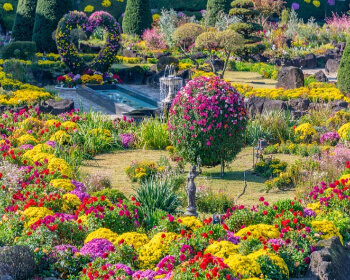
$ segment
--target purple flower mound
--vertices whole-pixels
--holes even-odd
[[[56,144],[58,144],[54,141],[47,141],[46,143],[47,145],[53,147],[51,148],[56,148]]]
[[[333,145],[334,145],[339,141],[340,137],[338,133],[336,132],[327,132],[329,133],[325,133],[321,136],[320,141],[321,144],[326,143]]]
[[[109,252],[109,248],[114,245],[109,241],[108,240],[99,238],[100,239],[94,239],[87,243],[81,248],[80,253],[82,255],[90,255],[92,259],[95,259],[99,257],[102,258],[105,252]]]
[[[122,144],[125,149],[127,149],[134,144],[135,138],[133,134],[122,134],[118,135],[120,136]]]
[[[71,183],[75,186],[77,191],[83,192],[87,192],[87,188],[86,187],[83,183],[75,181],[76,180],[71,180]]]
[[[292,3],[291,7],[293,8],[291,9],[298,10],[299,10],[300,7],[298,3]]]
[[[54,216],[56,218],[60,218],[61,220],[63,219],[64,221],[68,221],[75,220],[79,217],[78,216],[69,214],[61,213],[55,213]]]
[[[89,194],[76,189],[72,191],[69,193],[76,195],[81,201],[82,203],[84,199],[84,198],[88,198],[86,199],[90,198],[90,195]]]
[[[285,243],[282,239],[278,239],[278,238],[276,239],[270,239],[269,238],[268,243],[275,245],[285,245]]]
[[[134,273],[129,266],[126,265],[121,263],[119,263],[115,265],[115,268],[118,270],[124,270],[125,273],[131,276]]]
[[[226,236],[226,240],[234,244],[234,245],[238,245],[240,242],[240,237],[238,236],[234,236],[234,233],[229,231],[228,231]]]
[[[327,3],[332,6],[335,5],[335,0],[328,0]]]
[[[21,150],[29,150],[33,149],[34,146],[30,144],[26,144],[22,145],[18,148]]]
[[[136,279],[153,280],[156,275],[157,277],[158,273],[150,269],[144,271],[140,271],[134,272],[135,273],[131,276],[135,279]]]
[[[74,254],[78,252],[77,248],[75,246],[63,244],[64,245],[59,245],[54,247],[54,249],[58,252],[64,251],[71,250],[72,253]]]
[[[312,209],[305,208],[303,212],[304,212],[303,216],[305,217],[309,217],[311,216],[316,217],[316,215],[315,211],[311,210]]]

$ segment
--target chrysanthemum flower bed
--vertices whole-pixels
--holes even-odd
[[[133,198],[113,202],[105,196],[96,197],[89,193],[83,184],[74,180],[74,147],[80,148],[93,138],[98,142],[111,144],[111,139],[116,137],[113,125],[100,128],[86,127],[86,115],[74,112],[56,117],[41,115],[33,109],[16,113],[2,114],[0,147],[2,159],[0,166],[0,245],[28,245],[35,253],[40,275],[54,274],[66,279],[194,279],[286,279],[305,275],[310,261],[310,255],[319,240],[336,236],[343,242],[349,239],[350,192],[348,184],[349,163],[345,167],[344,176],[340,180],[328,185],[322,182],[309,195],[309,204],[297,199],[279,201],[271,205],[262,196],[257,205],[250,208],[243,205],[232,205],[225,214],[224,223],[213,225],[210,217],[201,221],[193,217],[176,217],[168,215],[159,220],[151,230],[147,230],[139,203]],[[15,183],[8,180],[9,174],[3,172],[5,166],[10,167]]]

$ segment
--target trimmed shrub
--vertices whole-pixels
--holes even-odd
[[[14,40],[21,41],[31,41],[32,39],[34,24],[36,7],[37,5],[37,0],[20,0],[18,4],[17,9],[14,25],[12,31],[12,37],[16,39]]]
[[[122,26],[123,26],[123,32],[127,34],[133,34],[142,35],[145,29],[150,28],[153,21],[151,11],[150,4],[149,0],[128,0],[126,8]]]
[[[214,26],[217,20],[217,16],[222,12],[228,13],[230,9],[230,5],[231,1],[229,0],[208,0],[207,7],[207,11],[209,14],[209,24],[210,26]]]
[[[340,62],[337,79],[337,84],[339,89],[342,93],[346,94],[350,93],[350,78],[349,74],[350,70],[350,45],[349,40],[348,38],[347,42],[343,55]]]
[[[32,59],[37,51],[37,48],[35,43],[30,41],[17,41],[9,44],[4,47],[2,51],[2,58],[5,59],[15,58],[19,59],[28,60]]]
[[[65,14],[74,9],[73,2],[72,0],[38,0],[35,16],[35,21],[32,40],[37,43],[38,51],[43,52],[57,52],[56,44],[52,37],[53,32],[56,30],[59,21]]]
[[[16,14],[16,9],[18,2],[18,0],[0,0],[0,24],[4,31],[8,31],[12,29],[14,22],[14,21]],[[4,8],[4,4],[9,4],[11,5],[10,7],[8,7]],[[11,8],[11,7],[12,6],[12,9]]]

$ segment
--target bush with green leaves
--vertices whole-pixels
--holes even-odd
[[[170,144],[169,135],[167,129],[167,125],[163,123],[157,118],[151,118],[142,122],[137,132],[138,146],[147,149],[165,149]]]
[[[25,60],[30,60],[34,58],[35,54],[37,51],[37,47],[35,43],[30,41],[17,41],[9,44],[5,46],[2,50],[2,58],[5,59],[15,58]]]
[[[120,199],[122,200],[126,199],[125,195],[120,191],[116,189],[107,188],[93,193],[92,192],[92,196],[94,196],[99,197],[104,196],[109,199],[112,203],[117,203]]]
[[[12,31],[12,37],[16,39],[14,40],[21,41],[31,41],[32,39],[34,24],[36,7],[37,5],[37,0],[19,0],[19,2],[17,8],[16,15],[13,28]]]
[[[221,80],[217,77],[199,77],[192,80],[184,87],[179,91],[172,104],[169,114],[168,128],[173,145],[177,150],[180,156],[192,164],[196,164],[198,157],[204,166],[215,166],[219,164],[232,161],[241,150],[244,142],[244,132],[246,127],[247,119],[246,113],[242,96],[227,82]]]
[[[221,13],[228,13],[230,9],[230,5],[231,1],[229,0],[208,0],[207,5],[207,11],[209,14],[209,20],[208,24],[211,26],[215,26],[215,24],[218,18],[218,15]]]
[[[144,31],[148,28],[150,28],[153,20],[152,19],[151,9],[149,0],[128,0],[127,3],[125,13],[123,20],[123,25],[122,23],[124,33],[134,35],[134,34],[138,35],[142,35]]]
[[[337,83],[339,90],[345,94],[349,94],[350,92],[350,78],[349,74],[350,68],[350,45],[349,40],[348,38],[347,43],[344,52],[341,59],[338,71],[337,82]]]
[[[208,187],[199,187],[197,192],[196,193],[196,201],[197,209],[199,212],[206,213],[225,213],[227,209],[231,207],[235,204],[234,200],[225,193],[220,190],[214,190]]]
[[[38,0],[35,15],[35,20],[32,39],[37,45],[38,51],[43,52],[52,52],[56,53],[57,49],[56,44],[52,36],[56,29],[59,21],[65,14],[74,9],[73,0]]]

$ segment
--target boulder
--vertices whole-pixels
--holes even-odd
[[[66,99],[62,100],[58,100],[60,101],[53,100],[49,100],[42,102],[39,106],[39,110],[44,113],[50,113],[54,115],[59,115],[63,113],[72,112],[70,111],[74,110],[74,101],[70,99]]]
[[[319,71],[315,73],[315,79],[319,82],[328,82],[328,79],[324,72],[321,70],[319,70]]]
[[[125,49],[123,51],[123,56],[125,57],[129,57],[134,58],[132,57],[137,57],[138,55],[137,51],[133,50]]]
[[[29,279],[33,276],[36,271],[36,265],[34,257],[34,252],[30,250],[30,248],[26,246],[7,246],[3,247],[0,247],[0,278],[9,276],[14,279],[19,280],[24,280]],[[6,279],[10,280],[9,278]]]
[[[329,239],[319,241],[316,247],[316,251],[313,252],[310,257],[310,265],[308,270],[306,276],[307,277],[319,280],[349,280],[350,270],[350,257],[349,253],[342,245],[338,236],[336,236]]]
[[[336,74],[338,72],[339,64],[340,64],[340,60],[336,59],[331,59],[327,60],[327,62],[325,66],[325,70],[327,74]]]
[[[283,100],[278,100],[266,99],[263,106],[263,112],[274,111],[283,111],[287,110],[287,106],[286,102],[282,101]]]
[[[280,88],[281,87],[287,89],[292,89],[302,87],[304,86],[304,75],[301,69],[291,66],[289,67],[282,67],[278,72],[278,74],[276,88]]]
[[[268,58],[260,54],[255,54],[257,55],[253,55],[251,58],[256,62],[265,62],[263,63],[267,62]]]
[[[119,69],[118,71],[118,75],[119,75],[124,84],[134,84],[139,85],[143,84],[145,74],[145,70],[139,66],[133,66],[135,67]]]
[[[156,52],[155,54],[154,52],[154,56],[156,59],[160,59],[162,57],[171,56],[171,53],[169,52]]]
[[[328,49],[324,54],[326,61],[328,61],[330,59],[335,59],[337,56],[336,52],[335,54],[334,51],[332,49]]]
[[[346,101],[340,100],[335,100],[337,101],[333,101],[329,103],[329,105],[333,112],[334,111],[340,111],[346,109],[348,107],[348,103]]]
[[[184,80],[190,79],[191,73],[192,72],[188,69],[184,70],[182,70],[178,72],[176,76],[179,77],[180,77]]]
[[[207,55],[201,52],[197,52],[191,56],[193,57],[191,58],[196,59],[203,59],[207,58]]]
[[[295,57],[291,59],[292,66],[298,67],[298,68],[302,67],[306,67],[306,62],[304,58],[299,57]]]
[[[165,72],[163,71],[159,72],[157,72],[150,76],[146,79],[146,84],[151,87],[158,88],[159,90],[160,81],[159,83],[160,78],[164,77]]]
[[[317,67],[317,60],[315,55],[311,53],[310,54],[306,54],[304,58],[306,62],[306,67],[310,69],[318,68]]]
[[[288,108],[297,111],[304,111],[308,110],[310,102],[308,99],[298,98],[296,99],[292,99],[287,102],[287,104]]]
[[[263,110],[264,106],[264,103],[266,99],[259,97],[253,96],[248,99],[245,100],[245,105],[249,113],[252,117],[258,114],[261,114]]]

